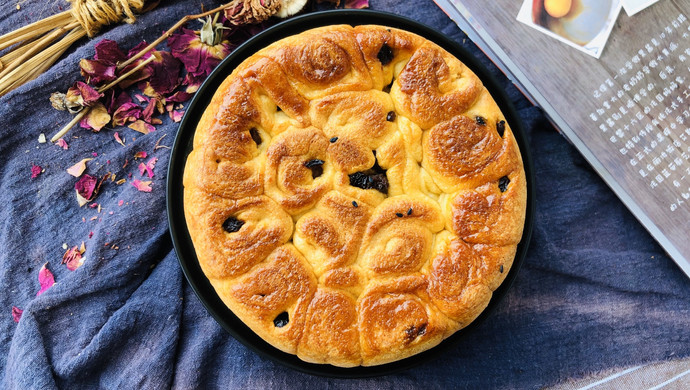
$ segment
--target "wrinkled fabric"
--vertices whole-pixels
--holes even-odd
[[[306,388],[411,389],[423,383],[427,388],[536,388],[606,369],[690,356],[690,282],[575,150],[466,37],[431,0],[413,1],[371,0],[371,8],[408,16],[443,32],[476,55],[501,80],[525,124],[535,168],[537,206],[531,247],[512,288],[490,317],[439,358],[396,375],[358,380],[330,379],[299,373],[258,356],[228,335],[205,310],[183,276],[170,240],[165,209],[165,181],[170,149],[153,149],[156,143],[171,146],[178,127],[166,115],[156,131],[143,135],[127,128],[104,129],[97,133],[76,127],[65,138],[70,148],[36,141],[42,132],[49,138],[71,119],[70,114],[52,109],[48,98],[53,91],[65,91],[80,77],[78,60],[93,57],[95,43],[104,38],[114,40],[127,51],[144,39],[151,41],[185,14],[197,12],[201,4],[195,0],[169,0],[133,23],[108,28],[93,40],[81,40],[45,74],[0,99],[0,259],[0,389],[163,388],[236,388],[259,389],[300,386]],[[101,178],[108,171],[128,180],[124,185],[106,182],[94,200],[102,208],[78,207],[74,190],[76,179],[65,170],[87,156],[92,158],[85,173]],[[0,9],[0,34],[60,10],[40,0],[26,0],[17,11],[13,3]],[[158,159],[154,178],[142,177],[137,170],[133,155],[141,150]],[[84,264],[72,272],[61,261],[66,248],[85,242]],[[38,272],[46,262],[57,283],[39,296]],[[135,179],[151,180],[152,192],[140,192],[130,182]],[[12,306],[25,310],[18,324],[12,318]],[[31,166],[41,166],[45,171],[31,180]],[[116,130],[125,141],[124,147],[112,136]],[[219,3],[210,1],[206,10]]]

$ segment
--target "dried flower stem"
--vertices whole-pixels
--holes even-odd
[[[105,86],[98,89],[98,92],[102,93],[116,85],[145,66],[156,58],[152,56],[147,59],[136,66],[124,74],[120,76],[115,80]]]
[[[118,70],[123,68],[132,63],[150,51],[169,37],[179,28],[191,20],[199,19],[236,6],[236,2],[232,0],[232,2],[208,11],[194,15],[186,15],[158,38],[138,53],[126,61],[118,65]]]
[[[133,68],[110,83],[102,87],[98,88],[98,92],[102,93],[108,90],[121,82],[125,79],[133,74],[138,71],[149,63],[154,60],[155,57],[152,56],[147,59],[143,61]],[[51,142],[55,142],[62,137],[73,127],[90,111],[90,107],[84,107],[80,112],[76,114],[74,118],[57,133],[50,139]]]

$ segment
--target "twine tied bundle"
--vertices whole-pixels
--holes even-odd
[[[23,84],[37,77],[50,67],[73,43],[85,36],[93,37],[103,26],[124,21],[132,24],[135,20],[135,14],[141,14],[155,7],[159,1],[135,0],[68,0],[71,4],[71,9],[46,18],[6,34],[0,37],[0,50],[12,48],[0,57],[0,97]]]

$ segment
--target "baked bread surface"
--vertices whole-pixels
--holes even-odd
[[[314,29],[276,42],[248,58],[222,83],[200,120],[184,172],[184,213],[201,268],[225,304],[248,326],[269,343],[308,362],[325,363],[343,367],[377,365],[402,359],[433,347],[474,320],[482,312],[511,267],[525,221],[526,181],[519,149],[509,125],[481,81],[456,58],[432,42],[409,32],[377,25],[356,26],[339,25]]]

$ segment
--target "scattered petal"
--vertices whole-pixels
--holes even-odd
[[[40,166],[36,165],[32,165],[31,170],[31,179],[33,179],[37,177],[42,173],[42,169]]]
[[[124,204],[124,200],[119,200],[118,205],[118,206],[122,206]]]
[[[152,122],[152,117],[159,101],[159,99],[155,98],[154,98],[149,101],[147,106],[141,113],[142,118],[145,122],[150,123]]]
[[[89,202],[95,197],[96,191],[97,179],[85,173],[75,184],[75,189],[80,207]]]
[[[87,162],[92,160],[92,158],[85,158],[80,161],[69,168],[67,170],[68,173],[73,176],[77,178],[81,176],[86,169],[86,164]]]
[[[147,102],[147,104],[150,100],[151,99],[147,97],[140,94],[135,94],[135,98],[139,101],[139,103]]]
[[[142,120],[137,120],[134,122],[127,126],[134,130],[143,134],[147,134],[152,131],[155,131],[155,127],[152,125],[147,123]]]
[[[47,142],[46,137],[44,133],[40,133],[38,138],[38,142],[42,144],[42,143],[46,143]]]
[[[113,89],[109,89],[106,93],[105,105],[108,111],[108,113],[112,115],[119,107],[128,103],[132,103],[132,99],[127,92],[123,91],[116,97],[115,96]]]
[[[142,175],[143,176],[145,171],[146,172],[149,178],[153,178],[154,175],[153,170],[158,159],[157,157],[152,157],[146,164],[142,163],[140,163],[138,167],[141,176]]]
[[[83,106],[93,106],[103,95],[89,85],[81,81],[77,81],[74,86],[69,88],[66,94],[66,98],[71,101],[79,104]]]
[[[123,62],[127,57],[125,53],[121,50],[116,42],[108,39],[103,39],[96,44],[94,48],[95,52],[94,60],[96,60],[104,64],[111,65],[116,65],[120,62]]]
[[[149,177],[149,178],[153,178],[154,175],[153,170],[158,160],[158,158],[156,157],[152,157],[146,164],[146,171]]]
[[[173,122],[177,123],[181,121],[184,115],[184,111],[179,111],[175,110],[169,112],[169,115]]]
[[[131,102],[127,102],[119,106],[114,112],[112,118],[112,122],[113,126],[122,126],[129,122],[133,122],[141,118],[142,114],[142,108],[135,103]]]
[[[120,137],[118,132],[115,132],[114,135],[115,140],[120,144],[123,146],[125,146],[125,144],[123,140]]]
[[[81,59],[79,63],[81,74],[87,81],[89,83],[93,85],[100,85],[114,80],[117,78],[115,73],[116,69],[116,65],[108,65],[96,60]]]
[[[204,23],[200,33],[187,29],[182,28],[182,34],[174,34],[168,38],[168,45],[171,50],[171,54],[182,62],[189,75],[205,77],[231,52],[234,47],[227,38],[227,29],[220,23],[215,23],[208,17]]]
[[[151,69],[151,74],[142,91],[149,96],[155,96],[168,94],[173,92],[179,84],[179,75],[181,67],[181,63],[168,52],[162,51],[156,51],[151,54],[156,58],[146,66]]]
[[[135,153],[134,157],[135,159],[140,158],[146,158],[148,155],[146,151],[140,151],[136,153]]]
[[[65,264],[67,268],[71,271],[75,270],[81,266],[85,260],[83,256],[84,251],[81,251],[76,245],[66,251],[63,256],[62,260],[62,264]]]
[[[144,192],[150,192],[153,190],[150,186],[152,182],[153,181],[147,181],[133,180],[132,185],[136,187],[139,191]]]
[[[45,263],[39,271],[38,280],[41,287],[37,294],[38,297],[55,284],[54,276],[50,270],[46,267],[47,263]]]
[[[12,314],[13,320],[17,323],[19,322],[23,313],[23,310],[15,306],[12,306]]]
[[[68,145],[66,141],[62,138],[61,138],[56,141],[56,144],[61,147],[65,150],[69,149],[68,148]]]
[[[108,113],[105,107],[102,103],[98,102],[91,108],[84,118],[80,121],[80,125],[82,128],[91,129],[96,132],[100,131],[104,126],[110,122],[111,117]]]

